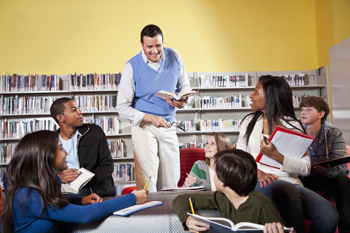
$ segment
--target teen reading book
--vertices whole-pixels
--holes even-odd
[[[160,98],[165,99],[166,97],[171,99],[172,100],[180,100],[185,98],[188,97],[195,95],[198,92],[191,89],[187,89],[189,90],[185,90],[178,94],[173,93],[166,91],[159,91],[154,95]]]
[[[113,212],[145,201],[147,197],[147,190],[134,191],[130,194],[106,201],[100,202],[102,199],[95,194],[92,194],[86,197],[82,204],[96,203],[85,206],[80,206],[69,204],[67,199],[61,194],[61,181],[57,174],[68,167],[66,159],[67,153],[64,149],[57,133],[52,131],[44,130],[28,134],[21,139],[17,146],[13,157],[7,169],[7,177],[8,185],[4,207],[4,211],[1,219],[2,231],[7,233],[18,232],[58,232],[64,226],[63,222],[70,223],[90,223],[104,218],[112,214]]]
[[[246,222],[242,222],[235,224],[230,220],[226,218],[214,217],[206,217],[195,214],[192,214],[188,213],[188,215],[192,217],[196,220],[207,224],[210,226],[210,233],[229,233],[233,232],[248,233],[262,233],[265,227],[265,225],[255,224],[257,223]],[[290,232],[290,230],[291,229],[283,227],[280,223],[279,225],[281,229],[275,232],[281,232],[282,229],[285,232]],[[272,224],[268,224],[266,225],[270,225]],[[267,228],[266,231],[268,231]]]
[[[77,178],[73,181],[67,183],[63,183],[61,187],[62,194],[63,193],[72,193],[77,194],[82,187],[84,187],[85,184],[90,181],[95,174],[89,171],[84,168],[81,168],[77,171],[80,173]]]
[[[350,181],[348,177],[349,172],[345,163],[348,162],[349,156],[347,156],[345,143],[343,135],[341,131],[330,123],[326,122],[327,117],[330,111],[328,104],[323,97],[310,96],[304,98],[300,103],[301,113],[300,117],[307,134],[316,138],[309,148],[312,165],[310,176],[300,178],[305,187],[314,190],[324,190],[328,196],[334,197],[339,215],[339,222],[338,224],[339,232],[350,232],[350,210]],[[325,162],[322,167],[322,162]]]
[[[285,224],[275,204],[263,195],[257,192],[253,191],[256,183],[257,177],[256,178],[257,166],[255,160],[250,154],[238,149],[231,149],[218,152],[215,156],[215,169],[216,171],[214,179],[217,191],[212,194],[186,194],[177,196],[174,200],[172,205],[175,211],[183,225],[185,230],[189,229],[191,232],[204,231],[210,230],[207,224],[196,220],[191,216],[187,216],[191,211],[189,200],[190,197],[193,204],[194,210],[201,209],[207,209],[218,210],[222,216],[229,219],[235,224],[242,222],[250,222],[260,224],[270,223],[267,228],[271,227],[273,222],[283,224]],[[291,232],[294,232],[292,227]],[[278,232],[284,232],[283,230]]]

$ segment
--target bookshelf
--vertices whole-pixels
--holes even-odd
[[[178,129],[179,142],[186,146],[199,146],[203,143],[205,143],[208,136],[215,131],[226,134],[234,144],[238,140],[239,130],[235,128],[228,130],[224,128],[218,129],[218,127],[214,128],[216,130],[202,130],[199,123],[204,120],[224,120],[234,119],[239,121],[251,111],[249,106],[250,102],[249,96],[253,91],[261,75],[269,75],[284,76],[289,82],[293,93],[296,116],[299,118],[300,112],[298,105],[302,96],[307,95],[323,96],[329,103],[328,67],[325,66],[315,70],[278,71],[262,71],[240,72],[195,72],[190,76],[191,87],[198,92],[195,97],[195,102],[192,108],[182,109],[177,110],[176,120],[185,122],[194,121],[195,128],[190,128],[186,133]],[[203,107],[202,100],[204,96],[209,96],[215,98],[233,96],[240,96],[241,105],[237,106],[221,106]],[[208,81],[213,80],[215,76],[224,77],[228,80],[233,76],[244,77],[244,85],[231,85],[228,81],[225,85],[218,87],[216,81],[213,85]],[[214,126],[218,122],[214,121]],[[292,81],[294,76],[294,83]]]
[[[192,106],[177,110],[176,117],[178,122],[190,123],[191,129],[185,132],[177,130],[179,142],[183,144],[191,144],[198,146],[206,141],[207,137],[214,131],[226,134],[233,143],[237,141],[239,132],[237,128],[232,128],[233,124],[237,125],[241,119],[250,112],[249,96],[253,91],[260,76],[270,74],[289,78],[303,74],[304,85],[291,85],[294,96],[311,95],[322,96],[329,100],[328,67],[325,66],[315,70],[279,71],[219,72],[198,72],[188,73],[192,89],[197,90]],[[53,100],[42,101],[47,105],[38,105],[37,111],[15,111],[9,107],[5,107],[6,99],[14,103],[16,98],[36,98],[51,98],[70,97],[77,98],[76,102],[81,105],[85,122],[89,123],[94,122],[98,119],[103,119],[105,123],[109,118],[114,120],[114,130],[110,131],[104,129],[108,141],[122,140],[123,144],[123,156],[113,158],[115,165],[126,164],[134,165],[130,123],[129,121],[120,117],[115,109],[117,91],[117,85],[120,80],[120,74],[107,74],[101,75],[93,74],[81,75],[73,74],[71,75],[56,75],[54,79],[57,86],[54,90],[41,89],[37,87],[33,88],[10,90],[4,79],[9,75],[1,75],[0,90],[0,118],[1,134],[0,138],[1,150],[1,158],[4,157],[3,145],[14,145],[20,140],[21,134],[14,137],[3,137],[4,122],[15,121],[21,121],[28,122],[32,120],[48,121],[52,119],[46,106],[50,106]],[[217,124],[225,124],[222,122],[236,119],[236,123],[227,123],[231,128],[225,127],[212,129],[200,127],[201,122],[210,123],[219,127]],[[203,99],[216,102],[215,106],[203,105]],[[94,104],[90,105],[85,103],[82,97],[94,99]],[[120,180],[115,182],[116,185],[133,183],[134,181]],[[0,164],[0,169],[4,169],[9,164],[1,159]],[[299,108],[295,107],[296,114],[298,118],[300,114]],[[59,127],[55,123],[50,126],[53,130]],[[238,97],[238,102],[231,98],[232,95]],[[219,105],[219,101],[224,101],[227,105]],[[222,80],[216,79],[212,77],[222,77]],[[103,108],[107,104],[110,108]],[[96,103],[102,103],[101,107]],[[235,76],[235,81],[231,78]]]

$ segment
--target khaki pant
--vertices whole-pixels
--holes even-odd
[[[152,124],[144,124],[137,127],[131,125],[135,168],[137,190],[143,189],[149,177],[152,176],[152,177],[148,184],[147,189],[150,192],[157,192],[157,180],[158,182],[158,190],[160,190],[164,187],[176,187],[180,178],[180,171],[179,150],[178,139],[176,133],[176,128],[174,127],[167,129],[163,127],[157,128]],[[159,182],[158,179],[158,169],[159,171]]]

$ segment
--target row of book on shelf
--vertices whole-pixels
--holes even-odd
[[[193,141],[195,142],[183,143],[179,143],[179,149],[194,148],[206,148],[204,147],[208,144],[205,142],[201,142]],[[233,148],[234,147],[236,146],[236,142],[231,142]]]
[[[20,96],[16,95],[12,96],[2,96],[0,98],[0,114],[17,114],[50,113],[50,107],[54,101],[61,97],[49,96]],[[71,95],[72,98],[78,105],[83,112],[116,111],[117,101],[117,95],[110,94],[112,95]],[[200,108],[204,109],[221,108],[241,108],[244,104],[241,93],[235,97],[234,95],[226,97],[217,97],[203,96],[202,98],[198,98]],[[308,95],[304,94],[305,95],[299,95],[293,96],[293,103],[294,107],[298,107],[301,100]],[[251,102],[248,95],[246,102]]]
[[[240,94],[236,95],[238,96],[231,95],[233,96],[223,97],[217,97],[203,96],[202,98],[198,98],[200,108],[206,109],[215,108],[240,108],[243,106],[242,95]]]
[[[53,119],[39,118],[37,119],[27,119],[19,120],[5,119],[1,120],[1,137],[9,139],[12,138],[20,138],[29,133],[34,132],[40,130],[49,130],[54,131],[58,129],[57,123]],[[92,118],[90,117],[84,118],[84,123],[88,123],[95,124],[101,127],[103,131],[104,131],[106,135],[112,135],[119,134],[119,119],[115,116],[107,117],[109,116],[100,116]]]
[[[134,181],[135,179],[135,170],[133,165],[128,163],[122,163],[120,164],[115,164],[114,166],[114,170],[112,174],[112,175],[114,182],[127,181]]]
[[[118,140],[108,140],[108,146],[111,153],[111,155],[113,159],[120,158],[124,157],[124,142],[120,139],[116,139]],[[1,154],[0,163],[4,164],[8,164],[10,162],[16,148],[17,144],[10,144],[4,143],[0,145],[1,150]]]
[[[22,92],[31,91],[55,91],[60,89],[61,79],[56,75],[44,75],[34,74],[22,75],[15,74],[11,75],[0,75],[0,90],[3,92],[19,92],[24,91]]]
[[[107,90],[117,89],[121,79],[121,73],[117,73],[97,74],[98,73],[91,74],[93,73],[87,74],[79,74],[75,73],[70,75],[71,83],[71,90],[96,90],[109,89]]]
[[[117,103],[117,95],[115,94],[116,95],[110,94],[112,95],[73,95],[72,98],[77,104],[83,112],[87,112],[106,111],[116,111]]]
[[[211,120],[202,120],[198,119],[200,120],[181,121],[177,121],[177,125],[180,126],[175,129],[179,132],[185,131],[188,132],[194,132],[199,130],[203,132],[210,131],[235,131],[239,130],[239,127],[242,120],[240,119],[229,119],[225,120],[221,119]]]
[[[1,121],[1,138],[7,139],[16,138],[21,138],[26,134],[40,130],[49,130],[54,131],[58,129],[58,124],[52,119],[40,118],[38,119],[28,119],[20,121],[18,120],[5,119]],[[184,131],[188,132],[201,131],[234,131],[238,130],[241,120],[242,119],[226,119],[203,120],[197,119],[199,120],[179,121],[177,123],[178,126],[176,130],[179,132]],[[107,117],[109,116],[103,116],[92,118],[90,117],[84,118],[84,123],[89,123],[99,125],[102,129],[106,135],[115,135],[119,134],[119,119],[115,116]],[[120,145],[117,143],[113,145],[113,149]]]
[[[50,113],[50,108],[53,102],[60,97],[42,96],[20,96],[16,95],[12,96],[3,96],[3,94],[0,98],[0,104],[1,108],[0,110],[0,114],[17,114]]]
[[[248,83],[249,77],[247,72],[245,75],[227,76],[208,76],[200,75],[198,79],[199,85],[199,87],[207,88],[216,87],[248,87]]]
[[[21,138],[27,134],[33,132],[41,130],[49,130],[53,131],[57,130],[57,123],[50,119],[29,119],[21,121],[11,120],[5,119],[1,121],[1,137],[9,139],[14,138]]]
[[[4,181],[3,183],[5,177],[6,169],[5,167],[0,167],[0,184],[3,189],[4,185]]]

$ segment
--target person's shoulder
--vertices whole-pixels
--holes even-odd
[[[324,128],[326,131],[330,131],[339,132],[341,133],[341,130],[340,129],[336,127],[332,124],[328,122],[324,122],[323,125],[324,123]]]
[[[255,203],[266,204],[264,203],[269,203],[271,202],[272,204],[272,200],[267,197],[261,193],[256,191],[251,191],[249,194],[249,198],[247,198],[255,202]]]

